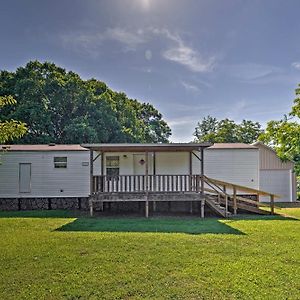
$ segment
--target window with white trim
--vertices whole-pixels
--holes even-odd
[[[67,157],[54,157],[54,168],[67,168]]]
[[[119,176],[119,167],[120,163],[119,156],[107,156],[106,159],[106,174],[108,177],[112,177]]]

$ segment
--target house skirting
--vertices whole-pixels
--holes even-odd
[[[87,211],[89,208],[88,197],[69,197],[67,198],[0,198],[0,211],[36,210],[53,210],[57,209],[72,210],[83,210]],[[161,202],[157,201],[149,204],[149,208],[151,212],[162,213],[192,213],[199,214],[200,210],[200,203],[188,201],[166,202]],[[104,213],[139,213],[143,214],[144,208],[144,204],[141,202],[115,202],[111,203],[104,203]],[[94,206],[95,211],[102,211],[101,203],[95,203]]]
[[[62,209],[73,210],[75,209],[88,210],[88,197],[68,197],[64,198],[58,197],[60,198],[0,198],[0,211],[27,210],[41,210]]]

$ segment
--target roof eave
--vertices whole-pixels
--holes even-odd
[[[143,152],[147,151],[152,152],[173,152],[171,151],[177,152],[182,151],[180,152],[197,150],[210,147],[213,144],[209,143],[201,143],[197,144],[191,143],[183,143],[181,144],[82,144],[81,146],[88,149],[96,151],[111,152]]]

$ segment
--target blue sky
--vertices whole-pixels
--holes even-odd
[[[264,124],[271,119],[279,119],[290,110],[294,97],[294,90],[300,81],[300,21],[299,17],[300,1],[287,0],[283,1],[229,0],[106,0],[91,1],[71,0],[28,0],[24,1],[0,0],[0,33],[1,37],[0,58],[0,69],[13,70],[33,59],[52,61],[61,66],[79,73],[85,79],[94,77],[105,82],[113,89],[124,92],[130,97],[152,103],[163,115],[171,127],[173,132],[172,141],[181,142],[190,141],[197,121],[209,114],[218,118],[231,118],[235,120],[250,119]]]

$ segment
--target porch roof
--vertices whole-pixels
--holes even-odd
[[[186,152],[198,150],[209,147],[213,144],[209,143],[174,143],[166,144],[168,143],[156,144],[151,144],[131,143],[133,144],[125,143],[118,143],[114,144],[84,144],[80,146],[87,148],[91,150],[105,152],[163,152]]]

